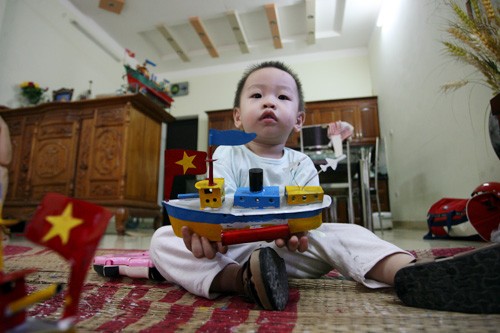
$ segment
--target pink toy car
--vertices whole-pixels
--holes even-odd
[[[161,281],[165,280],[154,266],[149,256],[149,251],[143,252],[136,252],[98,256],[94,257],[93,266],[94,270],[100,275],[104,277],[114,277],[125,276],[133,278],[147,278],[152,280]]]

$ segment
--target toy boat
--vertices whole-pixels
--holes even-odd
[[[125,64],[126,73],[129,86],[138,88],[138,90],[146,95],[158,103],[165,108],[169,108],[173,101],[173,100],[161,86],[154,81],[149,78],[146,74],[138,70],[135,70],[129,66]],[[142,67],[145,71],[145,66]]]
[[[331,203],[331,198],[325,194],[320,202],[304,205],[286,205],[278,208],[256,209],[247,209],[234,206],[234,196],[227,196],[220,209],[202,209],[198,199],[179,199],[162,202],[168,213],[175,234],[181,237],[181,228],[186,225],[194,232],[207,238],[212,241],[220,241],[226,245],[242,243],[262,240],[269,241],[279,238],[287,238],[292,234],[318,228],[322,222],[321,212],[323,208],[329,207]],[[314,196],[318,195],[318,187],[311,187],[301,192]],[[282,197],[281,202],[285,201]]]
[[[243,144],[253,139],[256,135],[252,134],[245,138],[246,133],[239,131],[221,131],[209,130],[209,156],[206,161],[209,162],[209,178],[196,183],[198,194],[181,195],[179,199],[163,201],[163,205],[167,212],[174,232],[177,236],[182,237],[181,230],[183,226],[187,226],[194,232],[212,241],[218,241],[225,245],[235,244],[258,241],[270,241],[280,238],[288,238],[291,234],[308,231],[319,227],[322,222],[322,209],[329,207],[331,203],[331,198],[323,192],[321,186],[290,185],[281,189],[277,186],[262,186],[262,169],[249,169],[250,187],[238,188],[234,195],[225,195],[223,178],[213,178],[213,164],[211,149],[213,145],[229,144],[234,145]],[[335,161],[331,160],[329,164],[333,167],[344,156]],[[236,135],[241,138],[236,140],[232,135]],[[322,171],[327,170],[322,165]]]

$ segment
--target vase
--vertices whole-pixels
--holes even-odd
[[[490,140],[494,150],[498,158],[500,159],[500,94],[497,94],[494,98],[490,100],[491,110],[489,118],[489,126]]]
[[[29,96],[31,97],[27,97],[26,99],[30,105],[36,105],[40,102],[41,98],[41,96]]]

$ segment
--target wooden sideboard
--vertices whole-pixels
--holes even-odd
[[[56,192],[72,197],[92,202],[107,208],[114,213],[117,233],[121,235],[125,233],[125,225],[129,217],[154,217],[157,226],[160,222],[162,213],[158,201],[158,187],[160,174],[161,132],[162,123],[170,122],[176,119],[145,96],[137,94],[73,102],[57,102],[42,104],[38,106],[15,109],[2,109],[0,114],[9,126],[13,147],[13,160],[9,168],[9,186],[3,210],[3,216],[28,221],[44,195],[48,192]]]

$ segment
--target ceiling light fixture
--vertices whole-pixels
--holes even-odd
[[[202,42],[212,57],[215,58],[219,57],[218,51],[217,51],[200,18],[198,17],[190,17],[189,20],[191,24],[200,38]]]
[[[186,53],[181,47],[168,29],[168,28],[163,25],[159,25],[155,27],[167,41],[184,63],[185,62],[189,62],[190,60]]]
[[[236,11],[232,10],[233,11],[228,11],[226,14],[234,34],[239,46],[242,53],[250,53],[246,37],[238,15]]]
[[[125,2],[125,0],[100,0],[99,7],[99,8],[118,14],[120,14],[124,6]]]
[[[277,49],[279,48],[283,48],[282,42],[281,39],[278,19],[276,6],[273,2],[272,4],[268,4],[264,5],[268,21],[271,31],[271,33],[273,40],[274,47]]]

